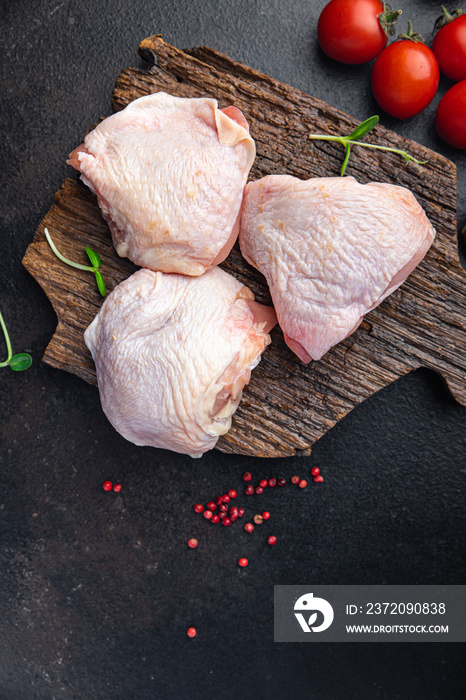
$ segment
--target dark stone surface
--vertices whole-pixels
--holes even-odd
[[[207,44],[329,102],[361,119],[378,112],[370,91],[370,66],[345,68],[324,57],[315,42],[316,20],[325,2],[296,0],[235,2],[84,0],[78,3],[43,0],[39,2],[1,2],[2,58],[2,176],[0,302],[16,351],[30,350],[35,361],[24,375],[0,369],[0,699],[9,700],[36,698],[111,700],[223,697],[346,700],[462,698],[465,694],[464,644],[290,645],[273,643],[273,585],[291,583],[464,583],[466,570],[465,453],[466,410],[450,399],[437,375],[422,369],[402,379],[356,409],[317,444],[311,459],[269,460],[229,457],[215,451],[198,460],[129,444],[114,432],[101,412],[97,391],[70,375],[44,366],[39,360],[54,330],[54,315],[43,293],[21,267],[21,258],[62,179],[71,173],[64,159],[98,117],[109,113],[111,88],[121,68],[137,64],[136,48],[141,39],[156,32],[180,48]],[[300,491],[288,487],[261,496],[260,510],[270,509],[272,519],[248,537],[239,526],[217,529],[192,512],[192,503],[242,485],[241,474],[248,467],[256,476],[308,474],[311,465],[320,466],[326,483]],[[382,114],[381,123],[452,158],[458,164],[458,223],[466,219],[466,155],[444,145],[436,136],[433,119],[437,103],[451,83],[443,79],[437,97],[424,113],[403,123]],[[427,39],[438,11],[438,2],[403,0],[403,25],[411,17]],[[101,491],[102,480],[122,481],[120,495]],[[265,535],[273,531],[280,539],[273,550],[265,545]],[[251,565],[243,571],[235,565],[239,556],[248,556]],[[197,536],[200,546],[191,552],[185,544],[190,536]],[[189,641],[185,633],[190,624],[198,628],[198,638]],[[240,497],[253,514],[259,505]]]

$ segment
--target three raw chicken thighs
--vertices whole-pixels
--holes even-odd
[[[93,355],[103,409],[117,431],[135,444],[162,447],[197,457],[215,446],[219,436],[227,432],[243,390],[270,339],[268,334],[276,322],[275,310],[256,303],[252,291],[215,266],[227,256],[240,231],[240,247],[245,258],[265,275],[287,344],[305,362],[317,359],[356,328],[365,314],[403,282],[429,249],[435,233],[419,204],[408,190],[385,184],[360,185],[352,178],[319,178],[302,181],[287,175],[269,176],[245,186],[256,152],[244,115],[233,106],[220,111],[212,98],[184,99],[158,93],[139,99],[97,126],[70,156],[70,163],[80,171],[82,179],[97,195],[99,206],[110,227],[116,251],[144,268],[127,279],[112,292],[85,333],[85,340]]]

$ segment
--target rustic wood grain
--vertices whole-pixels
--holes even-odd
[[[405,373],[422,365],[440,372],[455,398],[466,406],[466,321],[464,309],[465,275],[458,261],[456,238],[456,167],[442,156],[379,126],[366,139],[371,142],[405,149],[417,157],[430,161],[419,171],[415,165],[406,166],[399,156],[354,149],[347,172],[362,182],[374,180],[408,186],[424,207],[437,232],[437,238],[425,259],[404,285],[367,316],[357,331],[318,361],[305,366],[286,348],[280,329],[273,330],[273,339],[245,392],[230,432],[219,441],[218,448],[225,452],[270,457],[309,453],[313,443],[356,405]],[[128,68],[119,75],[113,94],[113,104],[117,111],[139,96],[162,90],[181,96],[216,96],[221,107],[234,103],[246,114],[257,148],[257,158],[251,174],[252,179],[273,173],[289,173],[301,178],[337,175],[344,155],[340,145],[307,140],[308,132],[349,133],[358,122],[323,102],[206,47],[180,51],[156,36],[144,40],[138,50],[149,66],[145,69]],[[55,202],[40,225],[23,261],[50,298],[58,317],[58,328],[46,351],[44,361],[95,383],[94,366],[81,336],[102,303],[92,275],[66,267],[54,257],[44,239],[43,228],[47,225],[60,251],[71,258],[84,261],[84,244],[96,248],[102,256],[102,270],[110,290],[135,270],[133,265],[115,255],[107,226],[100,215],[94,196],[79,182],[67,179],[55,197]],[[236,247],[222,266],[251,287],[259,301],[271,302],[263,277],[244,262]]]

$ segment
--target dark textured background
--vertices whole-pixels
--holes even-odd
[[[466,694],[464,645],[440,644],[285,645],[273,643],[273,584],[464,583],[466,570],[465,451],[466,410],[450,399],[437,375],[422,369],[395,383],[351,413],[316,445],[311,459],[265,460],[230,457],[215,451],[198,460],[129,444],[114,432],[101,412],[97,391],[75,377],[42,364],[40,358],[54,330],[55,316],[42,291],[21,267],[21,258],[63,178],[72,174],[64,159],[98,117],[110,113],[110,92],[121,68],[140,64],[135,51],[140,40],[156,32],[181,49],[207,44],[363,119],[379,111],[370,95],[370,65],[348,68],[326,59],[316,45],[316,22],[326,0],[202,0],[143,0],[0,2],[2,97],[0,101],[2,144],[0,307],[10,330],[14,349],[31,351],[35,364],[23,375],[0,369],[0,700],[45,699],[120,700],[222,697],[247,699],[400,700],[463,698]],[[192,513],[192,503],[241,486],[241,473],[248,467],[256,476],[308,474],[311,465],[320,466],[326,482],[301,491],[290,487],[263,496],[258,503],[272,512],[272,519],[250,537],[239,527],[214,527]],[[448,156],[458,164],[458,221],[466,220],[466,157],[438,140],[433,123],[436,104],[451,83],[442,79],[439,94],[424,113],[403,123],[381,113],[381,123]],[[410,16],[427,39],[439,10],[437,2],[402,0],[402,30]],[[101,491],[104,478],[124,484],[120,495]],[[280,540],[273,550],[265,545],[265,535],[273,531]],[[196,551],[187,550],[186,540],[193,535],[201,541]],[[239,556],[249,556],[250,566],[242,571],[235,565]],[[190,624],[199,630],[195,641],[185,637]],[[241,497],[251,514],[257,508]]]

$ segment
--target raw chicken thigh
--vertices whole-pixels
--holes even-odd
[[[270,341],[269,330],[277,323],[274,309],[255,303],[253,293],[226,272],[216,267],[197,278],[142,269],[116,287],[106,300],[96,317],[84,333],[85,341],[94,358],[102,407],[111,423],[122,436],[137,445],[148,445],[164,448],[198,457],[215,446],[219,436],[227,432],[231,425],[231,419],[240,401],[243,387],[249,382],[251,371],[259,362],[261,354]]]
[[[255,156],[255,145],[241,111],[234,107],[219,110],[215,99],[205,98],[193,99],[176,97],[160,92],[134,100],[124,109],[101,122],[70,155],[68,162],[81,172],[81,179],[96,193],[101,211],[109,225],[116,250],[120,256],[130,258],[135,264],[151,269],[197,276],[226,258],[238,235],[240,209],[244,187]]]
[[[401,284],[423,258],[433,241],[435,233],[422,208],[408,189],[388,184],[372,183],[361,185],[353,177],[317,178],[303,181],[288,175],[271,175],[246,186],[241,222],[240,247],[245,259],[265,275],[286,343],[306,363],[313,359],[318,360],[332,347],[354,331],[366,313],[375,307]]]

